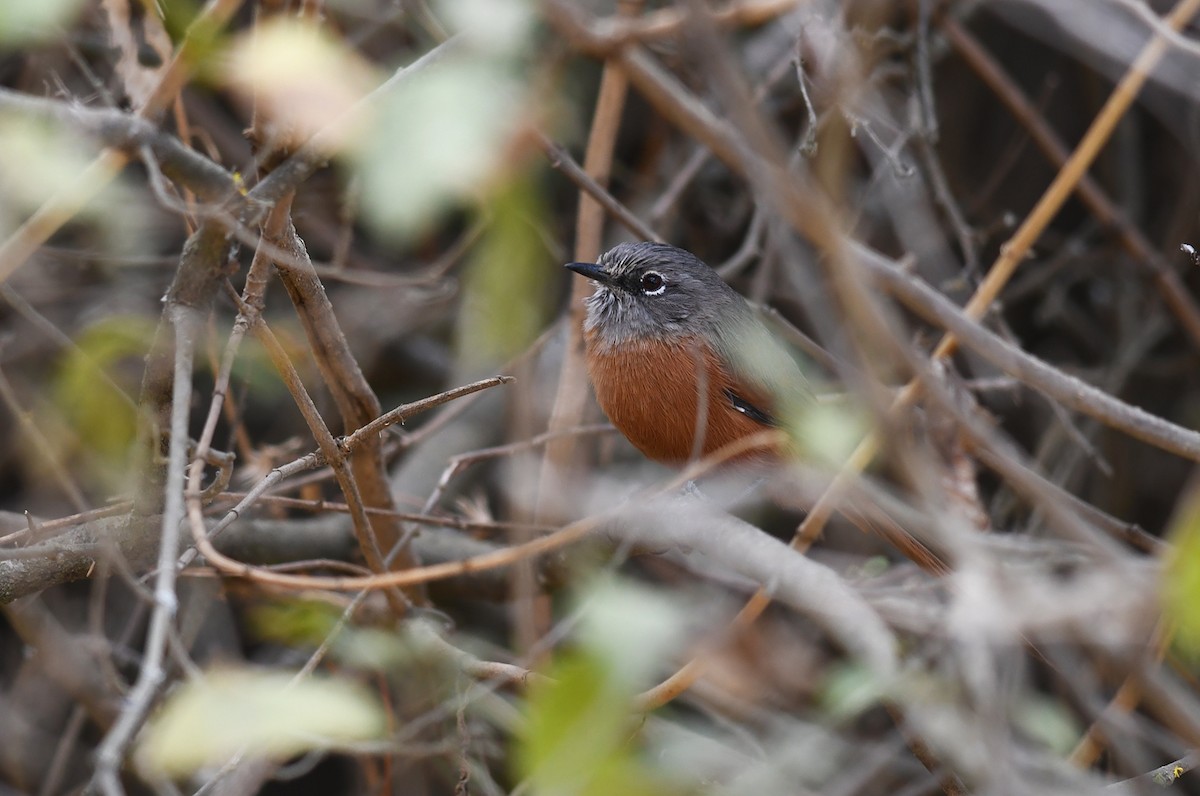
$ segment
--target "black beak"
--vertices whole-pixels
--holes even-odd
[[[601,265],[593,263],[577,262],[565,263],[565,267],[583,276],[605,285],[610,284],[611,280],[609,273]]]

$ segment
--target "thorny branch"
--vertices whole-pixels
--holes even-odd
[[[320,27],[337,53],[387,79],[304,143],[269,147],[263,96],[244,106],[206,60],[240,36],[261,37],[283,12],[210,0],[174,49],[155,10],[116,0],[105,5],[112,52],[68,40],[41,43],[0,72],[0,114],[70,128],[104,148],[87,169],[24,207],[0,196],[4,342],[0,403],[23,431],[0,472],[11,515],[0,515],[0,643],[22,653],[0,661],[0,784],[42,794],[86,786],[114,795],[135,784],[128,753],[161,696],[220,662],[293,666],[372,684],[395,731],[354,748],[355,780],[380,790],[523,789],[497,761],[519,757],[521,722],[540,719],[523,688],[553,689],[539,662],[588,653],[589,610],[565,607],[599,574],[631,578],[688,601],[670,620],[682,642],[648,661],[587,662],[644,671],[636,711],[684,699],[708,746],[698,754],[692,725],[664,712],[622,736],[622,749],[653,765],[665,756],[659,732],[697,759],[681,789],[802,780],[821,792],[1118,790],[1185,781],[1200,747],[1200,696],[1173,660],[1174,563],[1188,544],[1187,472],[1200,457],[1200,437],[1183,407],[1195,403],[1200,314],[1177,245],[1198,239],[1194,152],[1146,120],[1166,104],[1189,115],[1197,100],[1169,73],[1200,50],[1186,31],[1200,0],[1182,0],[1164,17],[1131,0],[1034,5],[1073,30],[1119,20],[1124,74],[1109,94],[1063,33],[973,3],[625,2],[608,17],[560,0],[536,5],[551,37],[523,42],[519,63],[463,73],[518,76],[528,93],[504,94],[508,129],[495,170],[469,174],[465,189],[415,232],[378,229],[368,169],[388,167],[415,186],[427,162],[445,171],[473,162],[479,140],[446,135],[431,110],[416,121],[458,149],[443,163],[432,141],[364,165],[362,152],[335,152],[338,134],[414,86],[446,88],[472,58],[496,56],[503,26],[446,36],[444,10],[413,1],[388,16],[305,1],[296,19]],[[578,323],[589,284],[572,283],[573,309],[521,342],[519,380],[464,371],[467,326],[501,336],[562,302],[565,274],[522,270],[550,251],[588,260],[628,235],[686,245],[803,340],[820,399],[797,426],[847,464],[801,461],[726,501],[723,464],[737,445],[664,478],[625,445],[588,402]],[[158,228],[112,256],[85,207],[117,175],[156,206]],[[87,335],[113,317],[112,307],[159,320],[135,401],[124,353],[108,358]],[[308,776],[244,750],[193,776],[203,792],[252,793],[275,774]],[[268,600],[337,617],[296,642],[256,638],[254,606]],[[105,459],[102,478],[86,445],[132,409],[140,414],[143,465]],[[828,722],[844,663],[859,668],[876,720]],[[385,672],[358,653],[363,635],[438,652],[437,667],[408,648]],[[84,361],[99,414],[74,416],[63,358]],[[1041,705],[1082,732],[1044,740],[1012,705]],[[514,213],[488,205],[514,177],[545,195]],[[808,760],[796,737],[817,739],[823,760]],[[0,123],[0,172],[9,174],[7,127]],[[452,401],[421,427],[394,427]],[[849,780],[822,776],[870,758]],[[620,621],[632,633],[654,608]],[[293,304],[276,306],[276,280]]]

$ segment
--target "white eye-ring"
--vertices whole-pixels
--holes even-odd
[[[648,271],[641,276],[640,285],[645,295],[650,296],[655,296],[660,295],[665,292],[666,286],[666,281],[659,272],[652,271]]]

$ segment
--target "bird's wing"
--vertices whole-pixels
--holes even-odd
[[[778,426],[778,421],[772,414],[753,401],[744,397],[736,389],[725,389],[724,394],[731,404],[734,410],[765,426]]]
[[[749,305],[745,304],[745,313],[731,313],[734,317],[716,330],[717,351],[723,361],[727,363],[734,378],[746,388],[738,397],[752,409],[774,424],[794,421],[798,415],[813,399],[813,393],[795,357],[768,329]]]

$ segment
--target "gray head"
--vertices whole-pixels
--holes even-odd
[[[735,318],[741,321],[750,311],[743,298],[731,288],[707,265],[687,251],[661,242],[621,243],[601,256],[598,263],[567,263],[566,267],[599,283],[595,293],[586,300],[588,312],[585,329],[596,334],[601,343],[612,345],[646,339],[668,340],[693,335],[710,335]]]

